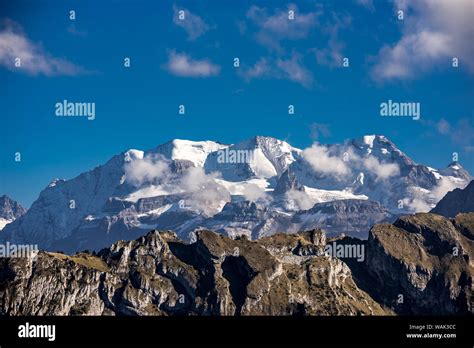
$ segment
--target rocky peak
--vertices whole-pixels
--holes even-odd
[[[292,235],[279,234],[256,241],[250,241],[245,238],[233,239],[208,231],[199,231],[196,235],[196,242],[189,244],[179,241],[173,233],[153,231],[134,241],[120,241],[94,255],[83,253],[70,256],[62,254],[41,252],[35,261],[17,258],[0,260],[0,312],[9,315],[240,315],[335,315],[388,314],[370,296],[355,285],[349,268],[340,260],[322,255],[321,251],[325,240],[321,231],[313,231]]]
[[[12,221],[16,219],[22,215],[26,213],[26,209],[22,207],[19,203],[13,200],[7,196],[6,195],[2,195],[1,197],[0,195],[0,218],[3,219]]]
[[[367,245],[368,251],[367,255],[366,270],[372,277],[373,287],[379,286],[386,305],[391,307],[397,312],[407,314],[459,314],[474,313],[474,307],[472,301],[472,292],[474,247],[473,240],[468,237],[473,234],[474,218],[474,213],[460,215],[452,220],[438,215],[427,213],[420,213],[412,216],[406,216],[399,219],[393,224],[385,224],[375,225],[370,231]]]
[[[300,184],[297,179],[295,174],[289,169],[287,169],[279,178],[277,182],[276,186],[273,192],[275,196],[276,195],[283,195],[288,192],[290,191],[297,190],[295,191],[305,192],[305,190],[304,185]]]

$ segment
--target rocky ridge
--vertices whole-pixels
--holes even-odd
[[[314,230],[292,234],[276,234],[252,241],[244,237],[231,238],[205,230],[196,233],[192,243],[183,242],[171,231],[153,231],[133,241],[120,241],[97,253],[82,252],[71,256],[60,253],[40,252],[36,259],[20,258],[0,259],[0,313],[7,315],[381,315],[404,314],[465,314],[474,312],[472,288],[474,248],[474,213],[460,214],[454,220],[433,214],[423,213],[399,218],[394,224],[378,224],[372,228],[367,241],[344,237],[328,240],[322,231]],[[363,245],[366,249],[361,263],[345,255],[337,257],[327,255],[327,245],[334,242],[338,244]]]

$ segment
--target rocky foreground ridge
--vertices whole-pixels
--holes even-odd
[[[199,231],[193,243],[182,242],[174,233],[153,231],[135,241],[120,241],[96,254],[80,253],[71,256],[60,253],[40,252],[36,259],[20,258],[0,258],[0,313],[4,315],[381,315],[404,314],[474,314],[472,287],[474,248],[474,213],[460,214],[453,219],[427,213],[403,217],[392,224],[374,225],[367,241],[346,237],[326,240],[324,232],[315,230],[292,234],[277,234],[252,241],[242,237],[234,240],[210,231]],[[338,257],[328,256],[328,245],[364,246],[365,254],[358,260],[345,254]]]

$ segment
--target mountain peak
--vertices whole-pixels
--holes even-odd
[[[218,142],[210,141],[195,141],[179,139],[173,139],[157,147],[151,151],[147,151],[147,153],[152,152],[161,154],[167,158],[173,160],[187,160],[191,162],[196,166],[202,167],[209,153],[215,152],[229,146]]]
[[[0,231],[8,223],[13,221],[17,218],[26,213],[26,209],[21,206],[20,204],[9,197],[3,194],[0,198]]]
[[[452,162],[446,167],[454,169],[455,170],[463,169],[462,165],[457,161],[454,161]]]
[[[370,134],[372,135],[365,135],[361,137],[354,139],[348,142],[357,148],[367,154],[371,154],[376,156],[380,155],[384,157],[393,153],[403,154],[396,146],[393,142],[389,140],[386,136],[382,135]]]

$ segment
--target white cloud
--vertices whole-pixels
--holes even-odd
[[[436,127],[439,133],[445,135],[450,133],[451,131],[451,127],[449,123],[449,122],[444,119],[441,119],[436,125]]]
[[[315,172],[327,174],[333,174],[341,176],[345,176],[350,174],[350,169],[347,164],[343,159],[337,156],[331,156],[328,149],[324,146],[315,143],[309,148],[303,150],[302,155],[304,159],[309,163]]]
[[[202,167],[192,167],[187,169],[181,181],[180,186],[189,196],[189,200],[186,200],[186,204],[208,216],[212,216],[220,210],[226,202],[230,202],[230,194],[224,186],[217,183],[216,179],[220,177],[216,173],[206,174]]]
[[[25,34],[18,24],[10,20],[4,20],[1,26],[0,33],[0,65],[12,71],[21,71],[31,75],[57,76],[62,75],[72,76],[81,74],[86,72],[83,68],[74,64],[63,58],[54,57],[40,45],[31,41]],[[16,68],[15,64],[16,57],[21,59],[21,66]]]
[[[297,53],[293,53],[290,58],[285,59],[281,58],[271,61],[270,58],[260,58],[252,67],[242,67],[240,75],[247,81],[257,78],[265,78],[284,79],[298,83],[308,88],[313,84],[313,77],[311,73],[304,65],[302,56]]]
[[[206,33],[210,28],[202,18],[192,13],[188,10],[184,8],[180,8],[173,6],[174,15],[173,18],[173,23],[183,28],[186,32],[188,36],[188,41],[194,41],[198,38]],[[179,18],[180,11],[184,11],[184,19]]]
[[[404,200],[403,198],[403,203],[408,209],[410,211],[414,213],[421,212],[429,212],[432,208],[433,207],[424,200],[419,198],[415,198],[411,199],[405,198]]]
[[[418,77],[420,73],[438,66],[451,67],[451,58],[456,57],[460,60],[460,67],[465,66],[470,72],[474,72],[474,45],[471,44],[474,31],[474,22],[472,18],[474,14],[474,3],[470,0],[437,1],[425,0],[410,1],[398,0],[394,2],[396,10],[401,9],[405,11],[405,18],[402,23],[402,38],[393,45],[386,45],[381,48],[377,57],[377,62],[372,71],[372,77],[379,81],[394,79],[410,79]]]
[[[426,200],[432,200],[436,203],[440,201],[447,193],[457,188],[463,188],[468,184],[462,181],[458,182],[455,182],[446,178],[441,178],[438,182],[436,186],[427,194],[417,194],[414,198],[410,199],[407,198],[403,200],[404,204],[410,211],[415,212],[429,212],[433,207]]]
[[[177,53],[173,51],[169,53],[168,61],[165,66],[168,71],[173,74],[178,76],[185,77],[207,77],[214,76],[218,75],[220,71],[220,67],[214,64],[207,59],[199,60],[194,60],[189,56],[183,53]]]
[[[293,201],[296,205],[299,211],[300,210],[305,210],[309,209],[313,207],[315,203],[309,196],[309,195],[304,192],[296,190],[291,190],[286,193],[286,195],[287,199]]]
[[[346,45],[339,38],[339,34],[340,30],[350,27],[352,22],[352,16],[345,14],[332,13],[331,19],[324,25],[323,32],[328,33],[329,35],[328,43],[327,47],[314,49],[316,59],[318,64],[327,66],[332,68],[335,67],[342,67],[343,51]]]
[[[242,71],[241,75],[248,81],[255,78],[266,77],[272,76],[271,75],[272,69],[268,59],[266,58],[261,58],[252,66],[248,68],[244,68],[238,71]]]
[[[331,133],[329,125],[327,124],[319,123],[315,122],[311,124],[310,123],[309,129],[310,127],[310,134],[311,138],[315,141],[319,140],[320,137],[327,137],[331,135]]]
[[[258,27],[258,31],[256,35],[256,40],[261,44],[271,49],[280,50],[280,42],[283,40],[294,40],[303,39],[307,37],[312,29],[318,24],[317,19],[319,14],[316,12],[301,13],[295,4],[289,4],[287,10],[277,9],[271,14],[264,8],[259,7],[255,5],[251,6],[247,13],[247,18],[253,22]],[[295,18],[291,21],[288,17],[288,10],[293,10],[295,14]]]
[[[375,8],[373,0],[356,0],[357,4],[361,5],[365,7],[371,11],[371,12],[375,11]]]
[[[436,200],[436,202],[437,202],[443,198],[448,192],[453,190],[457,188],[463,188],[467,185],[463,182],[458,184],[450,180],[445,178],[441,178],[438,182],[437,186],[432,190],[432,194]]]
[[[328,47],[321,49],[315,49],[316,60],[318,64],[327,66],[332,67],[342,66],[343,55],[342,52],[345,46],[344,44],[332,36],[329,40]]]
[[[469,118],[461,118],[454,122],[450,122],[443,118],[436,122],[428,122],[426,123],[430,128],[435,130],[438,134],[449,139],[454,145],[459,147],[467,152],[472,152],[474,144],[474,126],[472,122]]]
[[[169,167],[169,162],[159,155],[149,155],[142,158],[137,158],[125,163],[124,167],[126,179],[127,182],[138,187],[144,184],[157,182],[155,181],[168,178],[170,174]]]
[[[220,178],[217,173],[206,174],[202,167],[192,167],[188,168],[181,174],[172,172],[170,168],[171,161],[158,154],[151,154],[141,158],[136,158],[124,164],[125,177],[126,181],[136,187],[140,187],[142,194],[148,191],[155,192],[155,188],[147,187],[150,185],[158,185],[165,191],[179,193],[184,197],[183,201],[185,206],[198,211],[209,217],[221,210],[225,203],[230,201],[230,192],[222,185],[215,180]]]
[[[255,184],[249,183],[251,184],[245,185],[245,186],[243,190],[243,196],[244,196],[246,200],[256,202],[260,200],[265,199],[265,200],[269,198],[264,189]]]
[[[276,65],[281,71],[286,79],[299,83],[305,87],[309,87],[313,82],[313,78],[311,73],[303,64],[301,55],[294,53],[291,58],[286,60],[280,59],[277,60]]]
[[[372,155],[361,157],[354,153],[350,147],[343,155],[332,155],[327,147],[326,147],[315,142],[310,148],[303,150],[302,155],[304,160],[309,163],[315,172],[320,173],[335,175],[337,179],[343,179],[353,172],[351,170],[356,168],[375,175],[376,181],[381,180],[385,180],[400,173],[400,169],[397,163],[381,163],[377,158]],[[347,156],[347,162],[343,158]]]
[[[394,163],[381,163],[378,159],[373,156],[371,156],[361,159],[364,167],[368,170],[375,174],[378,180],[383,180],[387,179],[392,176],[399,175],[400,171],[398,164]]]

